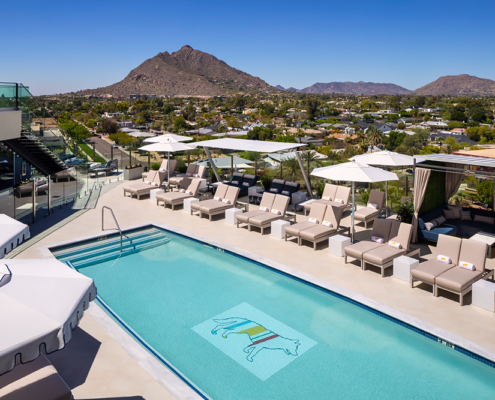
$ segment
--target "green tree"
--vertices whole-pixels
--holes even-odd
[[[312,96],[307,96],[304,102],[304,106],[310,120],[314,120],[314,119],[317,115],[317,113],[319,109],[319,102],[317,98]]]
[[[304,136],[305,138],[305,132],[300,128],[298,128],[296,132],[293,133],[293,136],[298,139],[297,140],[298,143],[301,143],[301,140]]]
[[[485,204],[492,205],[493,203],[494,185],[493,181],[486,180],[477,185],[477,197],[478,201],[482,204]]]
[[[185,129],[187,128],[187,124],[185,118],[181,116],[178,116],[173,119],[174,123],[174,129],[175,131],[179,131],[181,129]]]
[[[366,130],[366,138],[368,142],[371,146],[376,146],[382,142],[385,137],[385,136],[382,131],[373,125],[370,125]]]
[[[384,145],[387,150],[393,151],[398,147],[399,147],[402,142],[407,135],[405,132],[391,131],[388,137],[384,138],[383,143]]]

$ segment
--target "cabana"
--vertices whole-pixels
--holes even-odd
[[[287,143],[281,142],[261,141],[242,139],[223,138],[221,139],[211,140],[193,143],[196,147],[200,146],[204,147],[207,156],[211,166],[215,166],[209,150],[211,148],[240,151],[249,151],[261,153],[274,153],[284,151],[293,150],[306,145],[301,143]],[[293,151],[298,161],[304,179],[307,187],[309,196],[313,198],[310,182],[304,168],[302,160],[298,151]],[[212,168],[219,183],[221,179],[216,168]],[[257,163],[255,160],[255,171],[257,168]]]

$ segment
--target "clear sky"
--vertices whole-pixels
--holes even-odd
[[[106,1],[51,1],[43,3],[28,0],[20,2],[8,1],[2,3],[2,42],[0,48],[0,81],[21,82],[30,86],[34,94],[51,94],[104,86],[120,81],[133,69],[145,60],[165,51],[172,52],[187,44],[196,49],[210,53],[234,67],[261,78],[271,85],[304,88],[316,82],[355,81],[394,83],[409,89],[416,89],[444,75],[468,74],[495,80],[495,1],[481,0],[351,1],[251,1],[247,2],[225,1]]]

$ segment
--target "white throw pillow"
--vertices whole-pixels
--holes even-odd
[[[367,206],[368,208],[372,208],[376,210],[377,210],[377,204],[375,203],[368,203]]]
[[[460,267],[466,269],[466,270],[475,271],[476,269],[474,265],[474,264],[468,262],[460,261],[459,264]]]
[[[231,204],[231,201],[228,199],[223,199],[222,202],[226,204]]]
[[[264,212],[269,212],[269,208],[264,206],[260,206],[259,210],[263,211]]]
[[[271,212],[273,214],[277,215],[281,215],[281,211],[276,209],[272,209]]]
[[[437,261],[447,264],[452,264],[452,262],[451,258],[446,256],[440,255],[437,256]]]
[[[329,228],[333,227],[333,226],[332,222],[328,221],[323,221],[322,224],[322,226],[331,227]]]
[[[334,201],[335,203],[344,204],[344,200],[342,199],[335,199]]]
[[[388,243],[389,246],[396,249],[401,249],[402,247],[400,243],[390,240]]]
[[[309,222],[313,223],[318,224],[319,222],[317,218],[309,218],[308,221]]]
[[[384,239],[376,236],[372,236],[371,239],[371,241],[378,243],[384,243]]]
[[[218,196],[216,196],[215,195],[214,200],[220,202],[222,201],[222,198]]]

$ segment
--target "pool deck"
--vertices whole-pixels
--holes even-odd
[[[298,246],[293,242],[286,242],[268,234],[262,235],[257,231],[248,232],[246,228],[237,228],[226,223],[223,217],[218,216],[211,222],[206,218],[191,216],[179,208],[175,211],[158,207],[147,198],[140,200],[124,198],[122,188],[118,186],[101,197],[96,208],[88,211],[19,254],[16,258],[39,258],[43,255],[38,250],[63,242],[101,233],[101,209],[103,205],[112,208],[122,229],[155,221],[253,254],[276,262],[289,268],[340,287],[392,308],[495,351],[495,313],[471,305],[471,294],[465,295],[465,305],[461,307],[455,295],[440,290],[437,298],[432,296],[431,286],[421,284],[412,290],[409,283],[392,277],[392,268],[388,269],[383,279],[377,269],[361,270],[356,262],[345,265],[343,258],[330,255],[325,244],[320,244],[316,252],[308,245]],[[110,331],[97,317],[96,303],[92,305],[66,348],[50,357],[56,368],[72,389],[75,399],[104,398],[149,399],[187,399],[196,397],[186,393],[173,391],[173,374],[162,381],[145,370],[132,352],[120,346]],[[357,225],[356,239],[368,239],[369,231],[364,231],[364,226]],[[431,258],[431,249],[425,244],[420,244],[422,260]],[[495,259],[487,259],[487,268],[495,269]],[[350,226],[350,214],[341,221],[344,226]],[[297,215],[297,222],[307,220],[303,215]]]

